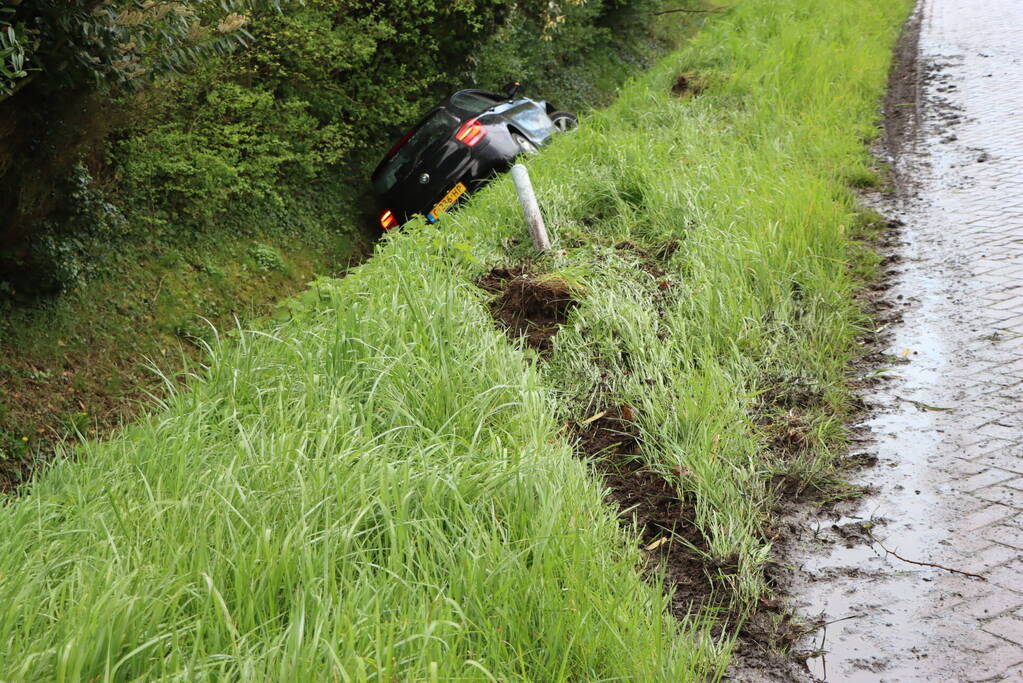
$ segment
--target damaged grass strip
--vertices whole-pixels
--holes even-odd
[[[639,533],[638,544],[644,558],[644,572],[648,579],[661,581],[667,593],[672,594],[672,613],[680,620],[694,613],[723,613],[731,606],[727,588],[714,585],[721,566],[705,562],[707,543],[695,522],[694,506],[680,497],[678,489],[659,474],[644,467],[639,459],[640,447],[632,409],[623,405],[615,408],[605,408],[569,423],[579,456],[585,459],[604,484],[607,502],[617,508],[624,528]],[[496,323],[514,342],[518,340],[549,357],[553,338],[567,320],[569,311],[579,304],[572,297],[579,294],[557,276],[530,273],[527,266],[494,267],[476,283],[491,296],[489,307]],[[644,270],[663,277],[660,265],[635,244],[631,249],[644,255]]]
[[[715,583],[720,567],[705,561],[706,540],[695,523],[693,505],[679,497],[679,491],[659,474],[644,468],[638,457],[640,447],[635,428],[625,415],[631,410],[626,406],[598,411],[596,415],[574,424],[573,431],[579,456],[587,460],[604,485],[606,492],[605,500],[619,511],[619,517],[626,530],[638,532],[638,543],[645,561],[644,572],[648,578],[662,580],[665,591],[672,595],[672,614],[682,620],[695,613],[709,613],[718,618],[731,607],[727,591]]]

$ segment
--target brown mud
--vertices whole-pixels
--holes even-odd
[[[703,80],[700,76],[691,72],[679,74],[671,89],[671,94],[676,97],[680,98],[688,96],[695,96],[701,94],[704,88]]]
[[[882,155],[890,165],[905,150],[910,142],[916,138],[920,123],[920,94],[921,71],[919,60],[919,49],[922,15],[918,8],[907,22],[896,45],[886,93],[883,102],[883,124]],[[899,168],[894,164],[889,169],[896,175]]]
[[[525,267],[495,268],[477,282],[478,287],[495,296],[490,302],[491,315],[513,340],[522,339],[527,346],[543,354],[551,352],[554,337],[567,319],[569,311],[578,304],[574,299],[575,289],[561,277],[530,274]]]
[[[597,412],[598,418],[574,425],[578,454],[588,460],[594,472],[600,476],[606,488],[605,501],[619,509],[622,525],[638,533],[648,578],[661,580],[666,591],[672,595],[671,612],[679,619],[698,612],[727,610],[724,590],[714,581],[719,572],[734,573],[734,568],[727,564],[716,565],[706,559],[707,542],[695,523],[695,509],[691,501],[679,497],[679,490],[660,474],[644,467],[639,459],[640,442],[635,426],[626,417],[632,410],[625,405]]]

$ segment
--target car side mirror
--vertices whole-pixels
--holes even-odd
[[[503,91],[508,99],[513,99],[518,92],[521,85],[519,81],[514,81],[504,86]]]

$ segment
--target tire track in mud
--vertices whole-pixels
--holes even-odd
[[[737,621],[730,617],[729,589],[719,580],[721,573],[734,574],[737,568],[727,563],[715,564],[707,559],[708,543],[695,522],[695,506],[664,476],[644,466],[640,458],[641,438],[629,405],[615,405],[610,395],[600,397],[609,405],[590,416],[578,416],[566,426],[579,458],[583,459],[605,486],[605,502],[617,509],[622,526],[637,532],[644,565],[641,569],[649,581],[662,583],[666,593],[671,593],[671,613],[680,620],[699,613],[713,612],[720,620],[720,630]],[[579,294],[570,283],[556,275],[531,272],[527,266],[494,267],[476,283],[491,296],[489,307],[495,321],[513,341],[520,340],[545,360],[553,350],[553,339],[578,303],[575,297]],[[644,267],[656,269],[656,264],[648,263]]]

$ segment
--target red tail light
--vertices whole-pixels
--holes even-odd
[[[412,128],[404,134],[402,138],[395,144],[387,154],[387,158],[393,157],[397,152],[408,140],[416,131],[416,129]]]
[[[485,138],[487,133],[485,127],[475,118],[464,123],[458,130],[455,135],[455,139],[471,147],[475,145]]]
[[[390,210],[385,210],[380,214],[379,220],[381,225],[384,230],[389,230],[398,226],[398,221]]]

